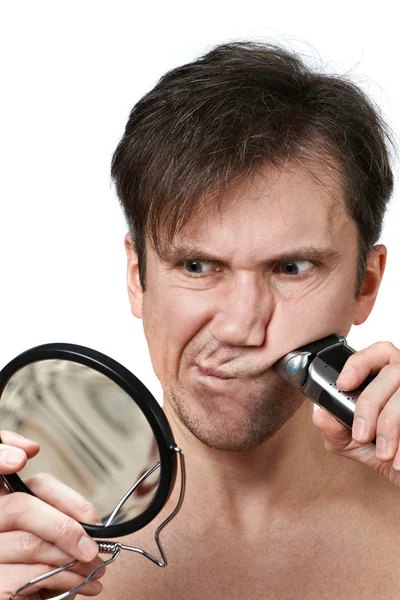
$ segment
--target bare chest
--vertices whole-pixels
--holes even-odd
[[[306,523],[294,525],[292,530],[286,525],[281,529],[268,528],[248,541],[215,529],[212,538],[192,539],[177,532],[165,541],[170,565],[161,570],[140,556],[127,553],[121,556],[118,563],[111,565],[103,580],[104,589],[102,597],[112,600],[123,597],[141,600],[334,600],[342,599],[351,600],[398,600],[400,584],[400,557],[397,540],[397,526],[387,527],[388,523],[372,523],[365,519],[343,522],[339,518],[326,522],[322,530],[318,524]],[[143,545],[149,550],[149,540],[145,539]]]

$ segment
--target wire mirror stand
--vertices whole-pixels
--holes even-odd
[[[51,600],[62,600],[78,592],[81,588],[92,580],[99,570],[115,561],[122,550],[139,553],[159,567],[165,567],[167,564],[167,558],[161,543],[160,534],[164,528],[176,515],[180,510],[183,500],[185,491],[186,479],[184,455],[181,449],[176,446],[172,450],[178,453],[179,457],[181,484],[180,493],[176,506],[172,512],[159,526],[155,532],[154,537],[156,543],[161,557],[161,561],[141,548],[125,545],[119,542],[96,540],[99,546],[99,553],[108,554],[112,556],[103,562],[103,564],[96,567],[84,581],[72,589],[56,596],[53,596]],[[124,504],[140,484],[156,470],[160,467],[160,461],[152,465],[149,470],[140,477],[133,485],[115,507],[107,521],[106,526],[110,526]],[[30,587],[44,580],[72,567],[77,564],[78,559],[33,579],[18,589],[10,596],[9,600],[15,600],[18,595]]]

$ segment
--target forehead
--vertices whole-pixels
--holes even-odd
[[[335,246],[347,236],[357,237],[354,223],[347,214],[343,192],[333,173],[323,165],[311,165],[307,167],[289,164],[279,168],[268,166],[258,173],[233,186],[213,204],[204,205],[202,216],[189,221],[175,238],[172,245],[176,247],[190,243],[197,247],[212,246],[217,249],[238,248],[270,248],[277,251],[283,246],[288,250],[298,247],[333,244]]]

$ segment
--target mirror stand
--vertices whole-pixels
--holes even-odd
[[[99,553],[109,554],[113,555],[92,571],[92,572],[82,583],[67,592],[55,596],[50,600],[62,600],[74,594],[85,585],[90,582],[99,570],[115,561],[122,550],[139,553],[151,561],[159,567],[165,567],[167,564],[167,559],[160,538],[160,533],[164,528],[176,515],[180,510],[184,497],[186,481],[184,454],[182,450],[175,445],[171,450],[177,453],[179,457],[181,484],[179,497],[176,505],[174,509],[170,514],[159,526],[154,534],[154,538],[158,548],[161,557],[161,561],[141,548],[125,545],[119,542],[97,540],[99,547]],[[51,571],[30,581],[18,589],[11,595],[9,600],[14,600],[21,592],[42,581],[65,570],[72,568],[78,561],[75,560],[67,564]],[[142,482],[161,465],[157,462],[132,486],[117,505],[108,520],[106,525],[110,525],[125,502]]]

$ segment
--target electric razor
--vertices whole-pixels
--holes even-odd
[[[344,425],[351,429],[353,424],[356,402],[361,393],[374,377],[370,376],[355,390],[348,392],[340,390],[336,384],[339,375],[347,360],[356,351],[347,345],[346,339],[341,336],[331,335],[317,341],[310,343],[288,353],[274,365],[274,369],[286,382],[295,387],[301,388],[304,394],[315,403],[329,412]]]

